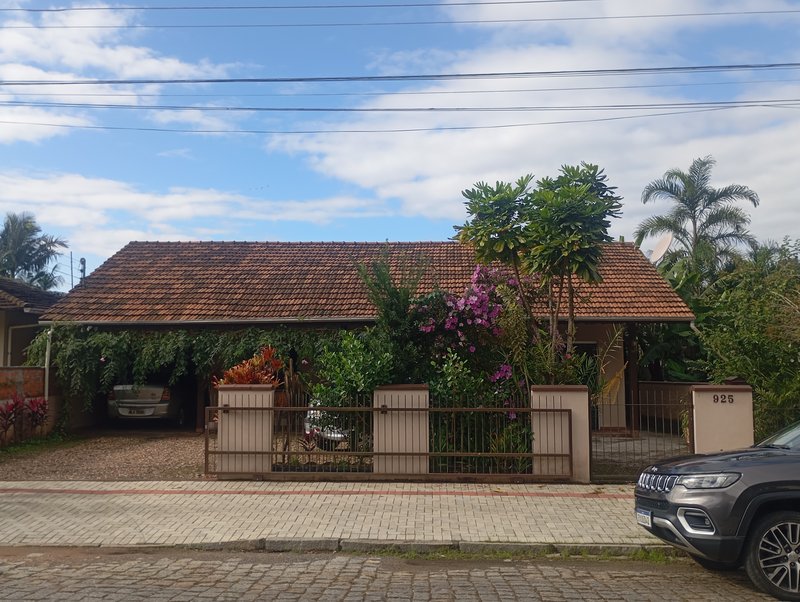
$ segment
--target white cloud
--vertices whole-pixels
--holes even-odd
[[[177,78],[223,76],[227,68],[204,60],[194,64],[163,55],[148,47],[130,45],[123,42],[126,26],[135,23],[136,13],[132,11],[84,11],[46,14],[39,21],[10,17],[3,22],[5,26],[30,26],[30,29],[4,29],[3,43],[0,47],[0,61],[33,64],[50,68],[59,68],[80,72],[91,70],[113,75],[120,78]],[[79,26],[75,29],[48,29],[40,26]],[[87,26],[101,26],[95,29]]]
[[[90,178],[76,174],[42,174],[36,175],[0,172],[0,213],[24,210],[33,212],[45,231],[66,237],[75,253],[92,253],[106,257],[131,240],[187,240],[240,235],[242,224],[288,222],[323,224],[336,220],[364,218],[389,215],[390,211],[380,201],[346,196],[302,200],[292,199],[261,199],[213,189],[173,187],[165,192],[146,192],[128,183],[108,179]]]
[[[89,79],[184,79],[225,76],[232,66],[214,63],[206,59],[189,62],[165,55],[147,46],[130,44],[128,39],[135,35],[125,28],[136,21],[138,12],[109,10],[47,13],[40,17],[6,13],[0,16],[0,25],[5,27],[0,48],[0,77],[4,80],[62,80],[69,81]],[[154,104],[151,95],[159,94],[160,88],[157,84],[137,85],[82,85],[78,88],[53,85],[25,86],[3,86],[0,100],[67,102],[89,102],[101,104],[128,104],[143,105]],[[6,142],[38,140],[58,133],[52,128],[39,128],[32,134],[23,126],[0,123],[0,141]],[[192,123],[226,124],[221,119],[204,115],[199,110],[180,119]],[[62,123],[69,108],[48,109],[43,107],[39,112],[54,118],[39,121],[51,122],[56,118]],[[98,26],[102,28],[48,29],[43,26]],[[93,96],[77,99],[66,94],[76,91]],[[179,121],[162,116],[155,117],[165,123]],[[23,118],[15,119],[11,116],[6,121],[24,122]],[[30,28],[14,29],[10,26],[22,26]]]
[[[20,141],[35,142],[58,135],[66,135],[69,131],[68,126],[81,126],[90,125],[92,121],[76,114],[66,114],[62,111],[57,112],[25,107],[0,107],[0,143],[8,143]]]
[[[192,129],[216,132],[228,130],[233,127],[232,120],[219,117],[220,113],[208,111],[204,111],[200,108],[196,109],[184,110],[177,111],[175,110],[155,110],[151,112],[150,117],[155,123],[164,125],[183,124],[190,126]]]
[[[638,110],[556,110],[536,112],[372,113],[335,124],[330,129],[446,128],[456,126],[614,119],[610,121],[497,129],[404,133],[342,134],[271,137],[267,148],[306,157],[308,164],[320,174],[371,190],[379,198],[398,202],[404,215],[460,221],[465,216],[461,191],[479,181],[512,180],[523,174],[554,175],[562,164],[598,163],[626,198],[624,217],[613,226],[613,233],[630,238],[639,220],[665,207],[642,206],[639,199],[642,187],[672,167],[688,168],[694,158],[711,154],[719,161],[713,180],[720,186],[734,181],[752,187],[762,196],[762,208],[751,209],[754,233],[761,238],[796,234],[795,224],[800,223],[800,206],[786,187],[798,170],[794,157],[800,155],[800,111],[760,108],[634,118],[649,112]],[[618,68],[692,63],[672,41],[680,34],[713,30],[732,24],[722,19],[668,19],[605,21],[562,24],[486,25],[470,28],[482,42],[470,51],[439,55],[440,64],[429,71],[456,73]],[[553,90],[557,88],[624,86],[664,82],[653,78],[569,78],[457,81],[412,88],[416,91],[517,90],[491,94],[459,94],[435,96],[384,96],[365,102],[364,107],[414,106],[545,107],[671,103],[696,99],[689,90],[677,88],[631,88],[583,90]],[[734,10],[774,10],[794,5],[784,2],[659,2],[642,9],[640,2],[593,3],[585,14],[634,14],[648,12],[694,12]],[[560,15],[568,8],[561,5],[529,5],[513,7],[484,6],[467,9],[447,8],[454,18],[498,18],[516,10],[519,15]],[[796,83],[772,88],[765,86],[703,90],[703,95],[732,98],[797,97],[800,89]],[[384,56],[373,67],[391,72],[417,55]],[[739,24],[759,18],[737,17]],[[775,57],[756,56],[766,63]],[[683,76],[670,81],[692,81]]]

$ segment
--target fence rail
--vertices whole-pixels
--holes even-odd
[[[529,407],[363,407],[314,406],[310,407],[206,407],[205,452],[205,475],[226,478],[345,480],[395,479],[445,481],[565,481],[572,476],[571,410],[565,409],[533,409]]]

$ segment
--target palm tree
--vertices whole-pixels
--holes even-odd
[[[715,267],[737,255],[736,248],[743,244],[752,245],[756,242],[747,230],[750,220],[748,213],[734,204],[740,200],[746,200],[758,207],[760,197],[745,185],[733,184],[717,189],[710,185],[711,171],[716,162],[710,155],[693,161],[687,173],[677,168],[667,171],[662,178],[649,182],[642,194],[642,203],[663,199],[673,201],[673,208],[669,213],[650,217],[641,222],[634,234],[638,246],[647,237],[671,233],[678,246],[666,259],[670,264],[685,257],[693,270],[699,274]]]
[[[47,290],[56,287],[63,280],[55,274],[56,265],[51,266],[60,254],[59,249],[66,248],[66,241],[51,235],[42,234],[34,216],[28,212],[16,213],[6,213],[2,230],[0,230],[0,276],[21,280]]]

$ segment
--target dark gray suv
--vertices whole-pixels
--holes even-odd
[[[743,564],[749,577],[758,588],[783,600],[800,600],[800,421],[759,444],[747,449],[708,455],[697,455],[667,460],[647,468],[640,475],[635,489],[636,521],[659,539],[688,552],[700,565],[710,569],[735,569]]]

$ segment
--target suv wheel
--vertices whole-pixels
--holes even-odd
[[[785,511],[768,514],[755,525],[747,543],[745,568],[749,577],[758,588],[782,600],[800,601],[800,512]]]

